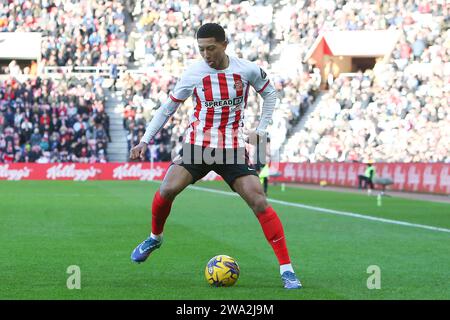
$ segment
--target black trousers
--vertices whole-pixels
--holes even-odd
[[[374,185],[371,179],[363,175],[358,175],[359,188],[367,188],[367,185],[369,185],[370,189],[374,189]]]

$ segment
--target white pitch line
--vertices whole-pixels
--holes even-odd
[[[344,211],[340,211],[318,207],[289,202],[268,198],[269,203],[270,202],[288,206],[302,208],[323,213],[345,216],[369,220],[391,224],[402,225],[404,226],[420,228],[434,231],[445,232],[450,233],[450,229],[418,224],[395,220],[381,218],[365,215],[349,212]],[[203,191],[231,196],[240,196],[236,193],[194,186],[189,186],[190,189],[198,190]]]

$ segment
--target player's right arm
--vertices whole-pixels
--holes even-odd
[[[156,134],[160,131],[182,103],[193,93],[193,82],[189,71],[187,70],[181,77],[174,89],[165,103],[163,103],[157,111],[148,125],[145,133],[138,145],[130,149],[130,159],[134,160],[139,158],[144,159],[148,144]]]
[[[143,160],[149,143],[152,139],[164,126],[173,114],[174,114],[183,101],[175,101],[171,98],[164,102],[156,112],[146,129],[145,133],[141,140],[139,144],[132,148],[130,152],[130,159],[133,160],[140,158]]]

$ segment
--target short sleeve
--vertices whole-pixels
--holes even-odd
[[[270,81],[265,71],[254,63],[250,63],[251,74],[250,75],[250,83],[253,87],[258,93],[262,93],[267,86],[269,85]]]
[[[175,102],[182,102],[192,95],[194,86],[194,82],[190,71],[186,70],[182,75],[178,81],[175,87],[170,95],[170,98]]]

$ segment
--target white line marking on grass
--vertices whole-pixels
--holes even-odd
[[[434,231],[445,232],[450,233],[450,229],[443,228],[425,225],[412,223],[401,221],[382,218],[365,215],[349,212],[344,211],[340,211],[307,205],[268,198],[269,202],[275,203],[287,206],[302,208],[318,212],[351,217],[369,220],[391,224],[402,225],[404,226],[420,228]],[[193,189],[203,191],[230,196],[234,196],[238,197],[239,195],[236,193],[194,186],[189,186],[190,189]]]

